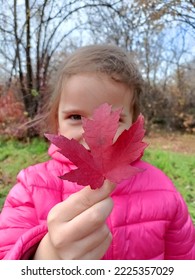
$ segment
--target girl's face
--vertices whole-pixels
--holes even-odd
[[[114,109],[119,108],[123,108],[120,119],[120,123],[115,139],[121,134],[123,130],[127,129],[131,126],[132,122],[132,114],[130,110],[132,101],[132,94],[129,88],[125,84],[116,81],[103,74],[98,75],[96,74],[78,74],[69,78],[64,85],[59,104],[58,115],[58,132],[63,135],[70,139],[72,138],[78,141],[87,148],[88,148],[82,136],[83,132],[81,117],[91,118],[93,111],[103,103],[107,103],[113,107]]]

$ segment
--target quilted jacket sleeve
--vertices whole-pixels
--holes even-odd
[[[6,199],[4,206],[0,215],[0,259],[14,260],[21,259],[29,259],[34,253],[39,242],[47,232],[47,225],[43,222],[41,225],[38,221],[35,209],[31,198],[31,194],[25,186],[25,182],[19,181],[11,190]]]
[[[172,260],[170,259],[177,260],[195,260],[195,228],[192,222],[190,215],[189,215],[187,206],[180,194],[178,194],[176,198],[177,211],[176,212],[174,220],[171,224],[165,238],[166,243],[165,244],[165,253],[166,251],[165,259]]]

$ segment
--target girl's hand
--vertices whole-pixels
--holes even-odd
[[[114,186],[106,180],[104,184],[100,189],[93,190],[89,187],[86,187],[80,191],[72,195],[64,201],[54,206],[49,213],[48,218],[48,233],[41,241],[33,259],[66,259],[70,260],[77,259],[100,259],[104,255],[110,244],[112,239],[111,234],[106,224],[106,220],[112,210],[113,206],[112,200],[109,196],[114,187]]]

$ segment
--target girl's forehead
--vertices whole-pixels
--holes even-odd
[[[72,76],[64,82],[64,83],[61,95],[59,107],[66,109],[73,108],[78,109],[83,108],[94,109],[101,105],[101,104],[106,103],[113,105],[113,107],[123,107],[126,105],[129,109],[131,102],[132,98],[132,94],[131,90],[127,85],[120,82],[114,80],[107,75],[99,74],[88,74],[79,74]]]

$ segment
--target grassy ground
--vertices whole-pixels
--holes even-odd
[[[172,180],[177,188],[180,192],[184,198],[188,206],[191,215],[195,224],[195,135],[190,134],[172,133],[168,133],[161,131],[157,133],[152,133],[145,139],[149,146],[145,153],[144,159],[163,170]]]
[[[33,164],[44,161],[48,158],[47,153],[47,143],[40,139],[34,139],[29,142],[24,142],[13,140],[6,141],[0,138],[0,208],[1,208],[5,198],[10,188],[15,184],[16,180],[16,176],[21,169]]]
[[[195,149],[195,138],[186,137],[182,142],[181,136],[177,139],[175,135],[169,139],[161,135],[156,136],[147,137],[146,141],[150,144],[144,155],[144,159],[163,170],[174,182],[176,186],[183,196],[188,205],[188,207],[194,222],[195,222],[195,153],[193,149]],[[9,190],[15,183],[17,174],[21,169],[38,162],[45,161],[48,157],[46,152],[48,145],[44,140],[38,139],[34,139],[29,142],[21,142],[12,140],[6,141],[0,140],[0,209],[2,206],[5,198]],[[182,144],[186,149],[180,147]],[[186,139],[191,142],[189,144]],[[190,145],[192,149],[189,149]]]

